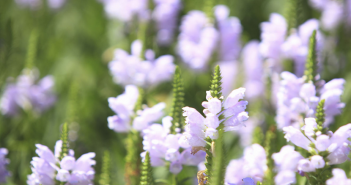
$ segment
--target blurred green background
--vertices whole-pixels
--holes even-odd
[[[55,105],[41,115],[34,115],[29,112],[22,112],[19,116],[13,117],[0,116],[0,147],[8,148],[10,163],[8,167],[12,174],[8,180],[8,184],[26,184],[27,175],[31,173],[30,162],[35,153],[35,144],[39,143],[47,146],[53,150],[55,143],[60,137],[60,126],[65,122],[69,122],[71,130],[76,131],[78,139],[70,142],[70,148],[74,149],[76,157],[88,152],[95,152],[97,161],[95,182],[98,182],[101,169],[102,154],[107,149],[111,154],[111,173],[112,185],[124,184],[123,178],[125,149],[124,144],[125,134],[118,134],[107,127],[107,117],[114,114],[108,106],[107,98],[116,96],[123,92],[123,88],[114,83],[108,69],[107,64],[112,48],[118,48],[129,49],[129,41],[123,33],[123,23],[113,20],[108,20],[105,15],[102,4],[96,0],[68,0],[62,8],[55,10],[44,7],[35,10],[21,7],[11,0],[0,0],[0,92],[2,93],[10,76],[16,78],[25,67],[29,37],[33,30],[38,33],[38,40],[36,57],[33,65],[40,70],[40,78],[50,74],[55,77],[55,91],[57,95],[57,101]],[[220,0],[217,4],[227,4],[231,10],[231,15],[236,16],[240,19],[243,26],[242,39],[244,43],[250,40],[260,38],[260,23],[268,20],[270,13],[275,12],[285,15],[287,0]],[[351,121],[351,109],[350,100],[351,86],[347,83],[351,80],[350,43],[350,33],[339,29],[339,44],[335,51],[337,58],[337,65],[327,63],[321,76],[327,81],[336,77],[344,77],[347,82],[343,97],[343,101],[347,103],[343,114],[337,118],[332,130]],[[211,71],[200,74],[194,73],[184,66],[177,57],[176,64],[181,65],[185,86],[185,105],[202,110],[201,102],[205,100],[205,91],[208,90]],[[160,101],[165,101],[168,105],[166,112],[170,109],[172,83],[164,83],[148,92],[148,104],[152,105]],[[264,113],[266,125],[274,125],[274,109],[262,109],[260,102],[250,102],[249,109],[250,115],[259,112]],[[242,151],[235,136],[231,134],[227,140],[232,147],[227,157],[232,159],[240,156]],[[194,9],[202,10],[202,0],[184,0],[182,14]],[[188,167],[180,173],[180,179],[190,177],[189,174],[196,175],[196,167]],[[309,9],[302,19],[306,19],[319,16],[318,12]],[[164,53],[174,54],[173,47],[159,49],[157,55]],[[162,167],[154,170],[154,175],[161,178],[164,174]],[[350,172],[351,163],[347,162],[342,166]]]

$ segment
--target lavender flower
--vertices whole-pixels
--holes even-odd
[[[180,139],[181,134],[170,134],[170,130],[172,118],[169,116],[162,118],[162,125],[158,124],[153,124],[143,130],[143,145],[144,150],[149,152],[150,157],[152,166],[164,166],[166,161],[170,162],[170,171],[175,174],[179,173],[182,169],[182,165],[187,165],[196,166],[201,162],[205,160],[206,153],[204,151],[200,151],[195,154],[191,154],[191,150],[190,146],[184,144],[184,142]],[[185,149],[180,154],[180,148]],[[140,155],[144,158],[145,152]]]
[[[210,22],[204,13],[200,11],[190,11],[182,20],[180,28],[180,33],[178,39],[177,53],[179,54],[183,61],[187,64],[192,68],[198,70],[202,70],[206,69],[207,64],[209,61],[216,46],[218,38],[218,32]]]
[[[277,174],[275,178],[275,183],[278,185],[283,185],[291,183],[295,183],[296,180],[295,175],[296,170],[297,172],[297,168],[299,161],[304,158],[298,153],[299,152],[294,151],[294,147],[292,146],[287,145],[282,147],[279,153],[274,153],[272,156],[273,160],[274,160],[277,171]]]
[[[344,79],[335,79],[327,83],[319,90],[311,83],[304,83],[304,78],[297,78],[294,74],[287,72],[282,72],[281,76],[283,80],[281,81],[279,90],[277,96],[278,101],[277,106],[277,115],[276,120],[278,124],[278,128],[282,129],[284,127],[291,125],[297,128],[302,121],[304,114],[307,118],[315,115],[316,106],[320,100],[324,99],[328,103],[325,103],[324,108],[326,115],[326,121],[323,126],[327,126],[333,122],[335,116],[341,113],[341,109],[344,107],[344,103],[340,102],[340,96],[342,95],[343,89]],[[318,93],[321,96],[317,96]]]
[[[75,161],[73,150],[70,150],[68,155],[64,157],[61,161],[57,158],[59,157],[62,144],[61,140],[56,142],[55,150],[55,154],[46,146],[39,144],[36,145],[37,149],[36,152],[39,157],[33,157],[32,163],[32,174],[28,176],[27,184],[32,185],[43,184],[47,185],[51,185],[55,184],[55,180],[62,182],[66,182],[70,185],[79,184],[92,184],[92,180],[94,179],[95,170],[90,166],[95,165],[95,161],[91,158],[95,158],[95,153],[88,153],[83,155]]]
[[[337,168],[336,168],[332,170],[333,177],[329,179],[326,181],[326,185],[342,184],[343,185],[351,185],[351,179],[348,179],[344,171],[344,170]]]
[[[221,122],[224,122],[224,131],[231,131],[236,129],[243,125],[243,124],[248,118],[248,114],[245,110],[248,103],[247,101],[238,101],[244,97],[245,89],[240,87],[239,89],[233,90],[222,104],[220,100],[212,97],[210,91],[207,91],[206,99],[209,100],[202,103],[206,117],[205,119],[195,108],[185,107],[183,108],[184,112],[183,114],[186,118],[185,122],[188,124],[185,127],[185,131],[182,137],[190,146],[195,147],[203,147],[206,145],[205,138],[208,137],[215,140],[218,136],[217,128]],[[227,120],[219,120],[217,113],[223,114]],[[223,106],[224,112],[220,113]]]
[[[265,89],[263,69],[263,60],[261,55],[259,51],[259,43],[256,41],[249,41],[251,42],[247,43],[243,50],[242,55],[244,65],[245,69],[245,88],[248,89],[247,96],[249,99],[261,96]]]
[[[0,100],[0,106],[1,112],[5,115],[13,116],[18,114],[20,108],[27,110],[33,110],[37,113],[41,113],[52,106],[56,100],[56,98],[53,92],[54,81],[52,76],[47,76],[42,79],[37,83],[38,75],[35,70],[24,70],[23,74],[17,78],[17,83],[9,83],[6,87],[4,92]]]
[[[108,117],[108,127],[116,132],[128,132],[131,128],[131,121],[133,116],[137,116],[133,119],[132,125],[134,129],[140,131],[146,128],[150,124],[155,121],[161,118],[163,114],[163,110],[165,107],[165,103],[160,103],[150,108],[144,105],[142,110],[139,110],[135,113],[134,111],[136,102],[139,96],[139,91],[137,87],[133,85],[127,85],[124,93],[120,95],[115,98],[112,97],[108,99],[109,103],[109,107],[118,115]]]
[[[300,25],[297,31],[292,33],[286,40],[282,46],[282,51],[284,55],[285,58],[293,59],[295,63],[295,72],[298,77],[302,76],[305,69],[305,62],[308,54],[309,40],[314,30],[319,30],[319,22],[315,19],[311,19]],[[317,42],[316,47],[318,60],[321,61],[322,56],[322,52],[321,52],[323,48],[324,40],[323,36],[320,31],[318,31],[316,35],[317,35]]]
[[[138,18],[144,21],[149,19],[150,15],[149,16],[148,4],[148,0],[101,0],[104,6],[104,9],[108,17],[114,19],[120,20],[124,22],[132,21],[133,18]]]
[[[0,183],[4,183],[6,182],[6,178],[11,175],[10,174],[7,170],[6,167],[9,163],[9,160],[6,158],[5,158],[8,153],[8,150],[5,148],[0,148]]]
[[[112,97],[108,99],[109,105],[109,106],[117,115],[109,117],[108,118],[108,125],[110,129],[112,129],[117,132],[128,132],[130,129],[130,124],[131,118],[134,114],[134,108],[137,100],[139,96],[139,91],[137,87],[133,85],[127,85],[125,88],[125,92],[115,98],[112,98]]]
[[[306,118],[305,121],[306,126],[304,127],[305,131],[305,135],[299,130],[291,126],[287,127],[283,129],[285,133],[285,138],[292,143],[309,151],[313,150],[311,144],[313,143],[315,147],[316,153],[327,151],[329,155],[327,157],[328,160],[327,165],[339,164],[345,162],[348,158],[348,154],[351,152],[349,147],[351,143],[348,139],[351,137],[349,133],[351,129],[351,124],[348,124],[341,127],[334,133],[329,131],[327,136],[319,132],[310,133],[312,129],[317,131],[317,124],[315,124],[315,118]],[[313,137],[316,136],[316,139]]]
[[[260,24],[262,32],[261,35],[260,51],[263,57],[268,58],[271,63],[272,67],[278,70],[280,70],[280,65],[279,63],[282,56],[281,47],[284,42],[287,30],[287,25],[286,21],[283,16],[279,15],[281,14],[274,13],[270,15],[270,17],[269,22],[264,22]]]
[[[239,18],[233,17],[229,17],[230,12],[229,8],[223,5],[218,5],[214,7],[214,13],[217,21],[219,34],[220,48],[219,46],[220,60],[223,61],[231,61],[236,60],[239,54],[241,47],[240,37],[241,35],[242,29]]]
[[[163,110],[165,107],[165,103],[162,102],[155,105],[151,108],[144,106],[143,110],[136,111],[138,116],[133,120],[133,128],[136,130],[140,131],[144,129],[151,123],[158,120],[159,119],[163,116]]]
[[[322,12],[321,21],[322,25],[325,30],[335,30],[339,25],[342,22],[344,13],[344,5],[342,2],[330,0],[322,0],[324,1],[318,0],[310,0],[310,4],[315,8],[321,11]]]
[[[219,65],[221,69],[222,79],[222,88],[223,86],[222,93],[227,96],[231,91],[235,82],[235,78],[237,71],[238,66],[237,59],[241,48],[240,35],[241,37],[242,28],[239,20],[235,17],[229,17],[229,7],[222,5],[218,5],[214,7],[214,12],[217,24],[219,35],[219,45],[218,49],[219,55]]]
[[[257,144],[254,144],[250,146],[245,148],[243,157],[242,158],[230,161],[230,162],[227,168],[225,178],[226,183],[239,185],[243,185],[252,183],[254,183],[249,181],[253,181],[256,183],[263,180],[264,174],[268,167],[267,168],[266,161],[266,156],[265,151],[263,147]],[[245,177],[250,177],[253,179],[248,179]]]
[[[144,62],[141,58],[142,54],[142,46],[141,42],[137,40],[132,43],[131,50],[131,56],[125,51],[120,49],[116,49],[114,54],[114,58],[109,64],[109,68],[114,80],[118,84],[123,85],[127,85],[132,84],[145,87],[154,86],[164,81],[170,80],[173,74],[175,69],[175,65],[173,63],[174,58],[170,55],[165,55],[158,58],[154,60],[154,54],[152,50],[147,50],[145,54],[146,59]]]
[[[181,8],[181,1],[179,0],[154,0],[156,5],[153,12],[153,18],[156,22],[158,30],[157,35],[157,41],[159,45],[166,46],[170,45],[173,40],[174,34],[176,30],[177,26],[177,20],[178,14]]]
[[[36,9],[42,5],[42,1],[40,0],[15,0],[15,2],[19,5],[23,7],[28,7],[32,9]],[[57,9],[61,8],[64,4],[66,0],[48,0],[47,2],[49,7],[52,9]]]

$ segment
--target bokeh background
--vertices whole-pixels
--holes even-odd
[[[8,148],[10,163],[8,167],[12,174],[7,184],[26,184],[27,175],[31,173],[30,162],[35,153],[35,144],[39,143],[49,146],[52,150],[55,143],[60,137],[60,127],[64,122],[68,122],[70,126],[70,147],[76,151],[76,157],[88,152],[96,152],[96,184],[98,184],[103,151],[108,150],[111,154],[111,174],[112,184],[124,184],[123,178],[126,134],[118,134],[107,127],[107,117],[114,114],[108,106],[107,98],[117,96],[124,91],[122,87],[114,83],[107,65],[111,58],[113,49],[118,48],[129,50],[131,41],[126,35],[123,22],[108,19],[104,11],[102,3],[97,0],[67,0],[60,9],[50,9],[45,4],[39,8],[24,7],[17,4],[12,0],[0,0],[0,95],[8,82],[20,75],[25,66],[30,35],[33,31],[38,34],[37,49],[34,65],[40,72],[40,77],[53,74],[55,81],[55,92],[57,96],[57,101],[53,107],[39,115],[24,111],[16,117],[9,117],[0,115],[0,147]],[[274,12],[286,15],[288,0],[219,0],[216,4],[226,4],[230,9],[230,15],[238,17],[243,27],[242,38],[242,44],[254,39],[260,40],[260,23],[268,20],[270,14]],[[342,98],[346,105],[341,116],[338,116],[332,130],[351,121],[351,60],[350,32],[346,31],[341,24],[337,34],[338,43],[334,51],[333,57],[327,58],[323,65],[322,78],[328,81],[334,78],[345,78],[346,82],[345,90]],[[212,70],[200,73],[195,73],[185,66],[177,56],[174,49],[176,42],[169,47],[165,48],[154,47],[157,56],[164,54],[171,54],[176,56],[175,63],[181,67],[185,88],[185,105],[202,110],[201,102],[205,100],[205,91],[209,89]],[[166,82],[147,91],[147,101],[150,106],[162,101],[167,102],[166,115],[169,111],[172,98],[172,86],[170,82]],[[274,122],[275,110],[264,100],[249,105],[248,109],[249,113],[260,112],[264,115],[262,129],[267,130]],[[240,157],[242,150],[237,136],[232,133],[227,138],[227,142],[231,147],[227,155],[229,159]],[[204,5],[203,0],[183,0],[183,8],[179,16],[186,14],[189,10],[202,10]],[[311,17],[320,18],[320,13],[307,5],[299,17],[299,21],[303,22]],[[193,167],[188,167],[180,173],[180,177],[187,178],[191,174],[196,174],[197,169]],[[162,168],[156,168],[153,173],[157,177],[161,177],[164,173]],[[277,148],[285,144],[285,140],[278,133]],[[345,162],[342,167],[349,172],[351,168],[351,162]],[[238,74],[236,87],[240,87],[243,77]],[[150,39],[151,47],[154,39],[151,33]],[[262,109],[262,104],[268,104],[268,108]],[[190,180],[183,183],[190,184]],[[213,69],[214,64],[209,69]]]

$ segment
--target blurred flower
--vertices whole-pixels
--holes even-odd
[[[345,7],[344,3],[341,2],[343,1],[325,0],[310,0],[310,4],[315,8],[321,11],[322,12],[321,19],[322,27],[326,30],[331,31],[329,30],[334,30],[339,26],[343,19],[344,14],[344,7]]]
[[[277,174],[275,178],[275,183],[278,185],[285,185],[291,183],[295,183],[296,181],[295,175],[299,161],[304,158],[298,152],[294,151],[294,147],[289,145],[287,145],[282,147],[279,153],[274,153],[272,156],[273,160],[274,160],[277,172]]]
[[[11,175],[10,174],[7,170],[6,167],[9,163],[9,160],[6,158],[5,158],[8,153],[8,150],[5,148],[0,148],[0,183],[4,183],[6,182],[6,178]]]
[[[224,61],[232,61],[237,59],[241,48],[241,42],[240,40],[242,29],[239,18],[233,17],[229,17],[229,15],[230,11],[228,7],[223,5],[218,5],[214,7],[214,12],[216,20],[218,25],[219,37],[220,46],[219,47],[219,51],[220,55],[219,60]]]
[[[170,134],[170,128],[172,124],[172,118],[169,116],[162,118],[162,125],[158,124],[153,124],[148,127],[142,131],[143,135],[143,148],[145,151],[140,155],[144,158],[146,151],[149,151],[152,166],[164,166],[166,161],[170,162],[170,171],[175,174],[179,173],[182,169],[182,165],[187,165],[196,166],[201,162],[205,160],[206,153],[204,151],[200,151],[195,154],[191,154],[191,150],[190,146],[184,145],[180,139],[181,134]],[[180,148],[185,148],[184,149],[180,154]]]
[[[261,54],[263,57],[268,58],[271,63],[271,67],[279,71],[281,67],[280,61],[282,56],[281,47],[284,42],[286,36],[287,30],[287,24],[285,18],[279,14],[275,13],[274,13],[270,15],[270,17],[269,22],[265,22],[261,23],[260,28],[261,26],[261,40],[262,40],[259,47]]]
[[[336,168],[332,170],[333,177],[331,178],[326,181],[326,185],[333,185],[338,184],[347,185],[351,185],[351,179],[348,179],[344,171],[344,170],[337,168]]]
[[[291,125],[297,128],[302,120],[302,115],[309,117],[314,116],[318,102],[323,99],[325,100],[324,108],[326,116],[326,120],[323,126],[327,126],[333,122],[335,116],[340,114],[342,108],[346,105],[340,101],[340,97],[343,92],[343,85],[346,81],[343,79],[334,79],[327,83],[318,91],[315,86],[311,83],[304,83],[304,78],[298,78],[293,74],[289,72],[282,72],[281,76],[283,80],[281,81],[279,91],[277,94],[278,103],[277,104],[277,114],[276,119],[278,126],[281,130],[284,127]],[[316,95],[321,94],[318,96]]]
[[[15,0],[15,2],[19,5],[24,7],[28,7],[32,9],[36,9],[40,7],[42,4],[42,0]],[[58,9],[62,7],[66,1],[67,0],[47,0],[47,3],[50,8],[54,9]]]
[[[67,182],[68,185],[91,184],[94,177],[95,171],[91,166],[97,163],[91,158],[95,158],[95,153],[91,152],[83,155],[75,161],[73,150],[70,150],[68,155],[64,157],[60,162],[59,158],[59,154],[61,149],[62,143],[61,139],[56,142],[55,150],[55,154],[46,146],[40,144],[36,144],[37,149],[36,152],[39,157],[34,157],[31,163],[32,167],[32,174],[28,176],[27,184],[32,185],[43,184],[47,185],[51,185],[55,184],[55,180],[62,182]]]
[[[242,27],[238,18],[234,17],[229,17],[230,10],[227,6],[223,5],[218,5],[214,7],[214,13],[216,20],[218,30],[219,38],[219,43],[218,50],[219,54],[218,59],[219,60],[218,64],[221,68],[222,80],[222,88],[223,86],[222,93],[227,96],[233,88],[235,81],[237,72],[238,64],[237,60],[239,53],[241,49],[241,43],[240,39],[242,30]]]
[[[249,41],[251,42],[247,43],[242,52],[242,56],[245,69],[245,85],[244,85],[247,90],[247,94],[246,94],[248,99],[255,98],[262,96],[265,89],[264,75],[263,66],[263,59],[260,53],[259,52],[259,43],[256,41]]]
[[[127,85],[131,84],[146,87],[154,86],[160,83],[171,79],[175,69],[175,65],[173,63],[174,58],[170,55],[164,55],[154,60],[154,52],[151,50],[147,50],[145,54],[146,61],[142,60],[142,47],[141,41],[137,40],[132,43],[131,50],[131,56],[125,51],[121,49],[116,49],[114,54],[114,58],[109,64],[109,68],[114,80],[118,84],[123,85]]]
[[[137,87],[133,85],[127,85],[125,88],[125,92],[115,98],[112,97],[108,99],[109,105],[109,106],[117,115],[112,116],[108,118],[108,125],[110,129],[112,129],[117,132],[128,132],[130,129],[130,124],[131,118],[134,114],[134,108],[137,100],[139,96],[139,91]]]
[[[181,1],[179,0],[154,0],[155,4],[155,7],[153,11],[153,18],[156,22],[158,30],[157,35],[157,41],[159,45],[163,46],[167,46],[171,44],[173,40],[174,34],[176,30],[177,26],[177,20],[179,12],[181,8]]]
[[[100,0],[103,4],[104,5],[104,9],[108,17],[111,18],[120,20],[124,22],[132,21],[133,18],[138,18],[142,20],[148,20],[150,16],[149,14],[148,5],[148,0]]]
[[[324,39],[322,34],[319,30],[319,24],[318,20],[314,19],[311,19],[300,25],[297,31],[292,33],[286,40],[282,46],[282,51],[284,55],[285,58],[288,58],[293,60],[295,65],[295,72],[296,76],[300,76],[299,77],[303,75],[305,69],[305,65],[308,53],[309,41],[312,34],[314,30],[317,30],[316,39],[317,39],[316,48],[317,53],[318,61],[321,61],[322,57],[322,51],[324,43]]]
[[[2,114],[6,115],[13,116],[19,113],[19,108],[26,110],[33,110],[37,113],[41,113],[51,107],[56,101],[56,97],[53,92],[54,81],[52,76],[47,76],[43,78],[37,83],[38,77],[35,70],[24,70],[23,74],[18,77],[16,83],[9,83],[6,87],[2,96],[0,100],[0,106]]]
[[[266,153],[263,147],[257,144],[254,144],[250,146],[245,148],[243,157],[239,159],[233,160],[231,160],[227,168],[225,178],[226,183],[240,185],[253,184],[252,180],[256,183],[263,180],[264,174],[268,167],[267,168],[266,161]],[[252,178],[247,178],[247,177],[251,177]]]
[[[193,10],[183,17],[180,28],[180,33],[178,39],[177,53],[179,54],[183,61],[187,64],[192,68],[196,70],[203,70],[207,68],[207,65],[216,47],[218,39],[218,33],[213,24],[209,20],[203,12],[199,11]]]
[[[136,130],[140,131],[144,129],[151,123],[158,120],[159,119],[164,115],[163,110],[165,107],[166,106],[165,103],[161,102],[162,103],[159,103],[150,108],[145,105],[143,108],[143,110],[138,110],[137,113],[138,116],[133,120],[133,128]]]

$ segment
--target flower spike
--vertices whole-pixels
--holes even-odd
[[[314,30],[310,38],[309,49],[308,55],[307,58],[305,70],[305,74],[304,74],[306,79],[305,81],[306,83],[310,82],[314,82],[316,80],[314,80],[317,74],[317,67],[316,50],[316,30]]]
[[[182,112],[183,112],[182,108],[184,107],[184,89],[182,81],[181,74],[179,67],[177,66],[175,71],[173,85],[173,101],[172,105],[171,114],[170,116],[173,118],[172,122],[171,133],[174,134],[176,133],[176,128],[177,128],[183,129],[183,117]]]
[[[99,184],[102,185],[109,185],[110,183],[110,154],[107,150],[106,152],[105,150],[103,158],[102,171],[102,175],[101,173]]]
[[[149,152],[146,152],[145,157],[145,159],[142,165],[141,176],[141,178],[140,185],[152,185],[154,184],[154,180],[153,180],[151,164]]]
[[[69,143],[68,138],[68,124],[66,123],[64,123],[62,127],[61,139],[62,143],[62,147],[59,159],[62,160],[68,153],[68,147]]]

